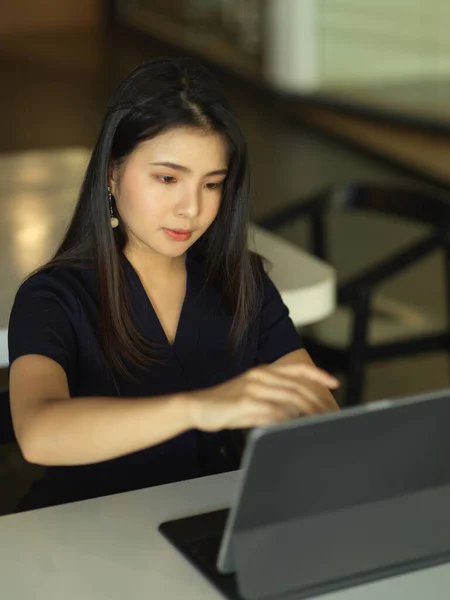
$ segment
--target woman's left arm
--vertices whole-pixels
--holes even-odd
[[[256,364],[272,365],[275,370],[283,365],[292,364],[296,366],[304,364],[304,369],[294,369],[295,376],[289,377],[286,383],[289,387],[294,385],[299,393],[309,402],[310,409],[307,414],[337,410],[338,406],[330,390],[318,382],[318,372],[322,370],[315,366],[304,346],[301,339],[289,315],[289,310],[283,301],[280,293],[268,275],[263,273],[263,298],[259,332]],[[288,376],[285,371],[282,376]]]
[[[313,380],[306,378],[298,377],[299,383],[305,388],[305,392],[314,397],[318,403],[322,404],[325,411],[330,410],[339,410],[339,407],[333,395],[329,389]],[[302,364],[315,366],[313,361],[307,351],[303,348],[288,353],[272,363],[274,365]]]

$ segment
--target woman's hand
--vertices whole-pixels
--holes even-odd
[[[276,364],[256,367],[233,379],[214,387],[189,393],[191,415],[194,428],[210,432],[225,429],[249,428],[277,423],[302,416],[338,410],[338,406],[328,390],[338,388],[339,382],[333,376],[313,365],[300,363],[301,364]]]

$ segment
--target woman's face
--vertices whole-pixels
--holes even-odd
[[[118,217],[125,226],[130,244],[170,257],[179,257],[205,233],[216,217],[221,203],[223,183],[227,173],[228,163],[226,144],[219,134],[186,127],[180,127],[161,134],[140,144],[130,155],[120,167],[112,171],[110,180],[111,190],[116,202]]]

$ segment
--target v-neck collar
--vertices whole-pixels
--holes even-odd
[[[147,339],[162,344],[163,348],[173,352],[193,351],[196,347],[198,339],[200,321],[204,312],[201,308],[203,297],[202,291],[203,283],[202,268],[187,254],[186,259],[186,289],[174,340],[171,345],[163,327],[149,298],[138,274],[126,256],[124,255],[125,270],[130,287],[131,305],[137,320],[137,325]]]

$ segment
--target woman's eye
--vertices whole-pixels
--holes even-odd
[[[170,176],[158,176],[157,178],[162,182],[167,184],[171,184],[176,182],[176,180],[174,177]]]
[[[206,187],[211,190],[219,189],[223,184],[223,182],[219,182],[215,183],[210,183],[206,184]]]

